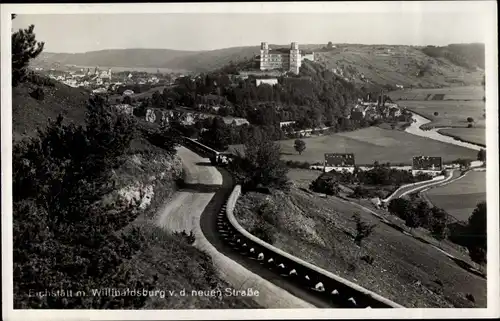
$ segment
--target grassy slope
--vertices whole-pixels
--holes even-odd
[[[486,303],[486,284],[485,280],[464,271],[443,255],[424,244],[380,222],[372,215],[334,197],[325,199],[305,192],[293,187],[290,193],[286,194],[278,192],[268,198],[278,207],[277,220],[274,224],[264,223],[271,227],[277,239],[274,245],[290,253],[315,264],[408,307],[484,307]],[[249,193],[242,196],[238,201],[235,213],[243,227],[250,230],[258,220],[263,220],[256,213],[256,204],[260,204],[266,196],[258,193]],[[351,217],[355,211],[360,212],[363,221],[378,224],[372,235],[364,240],[361,249],[355,245],[351,236],[355,231],[355,224]],[[370,265],[360,259],[364,254],[374,257],[374,263]],[[473,293],[476,303],[472,303],[465,298],[466,293]]]
[[[478,152],[461,147],[424,138],[396,130],[387,130],[376,127],[371,127],[353,131],[303,139],[306,144],[306,149],[300,156],[294,149],[294,139],[290,140],[284,140],[279,142],[282,149],[283,159],[287,160],[302,161],[307,161],[311,163],[324,161],[324,153],[355,153],[356,164],[372,164],[376,161],[383,163],[389,162],[393,164],[411,164],[412,157],[423,154],[430,155],[442,156],[444,161],[453,160],[460,158],[476,158]],[[242,149],[240,145],[235,145],[230,147]]]
[[[467,221],[478,202],[486,200],[486,172],[470,171],[465,177],[445,186],[433,188],[427,191],[426,193],[429,199],[434,205],[442,208],[457,219],[463,221]]]
[[[210,258],[182,240],[154,227],[150,222],[159,206],[166,201],[176,190],[175,179],[181,174],[181,165],[179,160],[169,158],[163,150],[152,145],[146,140],[138,136],[132,142],[123,165],[115,171],[114,178],[116,182],[117,190],[109,196],[108,200],[112,201],[118,197],[118,190],[140,191],[145,192],[147,185],[153,186],[154,193],[151,203],[128,228],[135,226],[141,227],[148,239],[136,256],[125,264],[141,270],[145,276],[158,274],[157,289],[166,290],[211,290],[217,285],[223,288],[228,285],[217,276]],[[35,135],[34,126],[46,127],[48,117],[55,118],[60,112],[67,116],[67,120],[79,124],[84,124],[85,105],[89,96],[82,91],[59,84],[54,88],[48,87],[44,88],[46,97],[44,101],[37,101],[28,95],[29,84],[24,84],[13,90],[13,133],[14,141],[20,139],[25,131],[31,136]],[[145,308],[171,309],[176,308],[246,308],[257,307],[252,300],[236,297],[226,297],[222,300],[209,297],[174,298],[159,298],[151,297]]]
[[[70,87],[57,82],[55,87],[51,87],[47,86],[43,87],[45,97],[43,101],[36,100],[28,94],[33,90],[34,86],[29,83],[24,83],[12,89],[13,93],[12,108],[13,132],[13,140],[16,141],[24,137],[36,135],[36,131],[37,127],[45,127],[49,118],[56,119],[59,114],[62,114],[67,122],[74,122],[79,124],[83,124],[85,117],[86,108],[85,108],[89,95],[87,91],[80,89]]]
[[[452,84],[480,84],[484,72],[480,71],[470,72],[463,68],[455,65],[449,61],[441,58],[437,59],[428,56],[418,49],[405,46],[372,46],[348,45],[329,52],[316,54],[317,60],[329,69],[338,68],[343,70],[345,76],[352,79],[359,84],[386,84],[418,87],[419,86],[425,87],[448,86]],[[417,76],[417,72],[425,66],[429,69],[421,76]],[[364,82],[362,76],[370,82]]]

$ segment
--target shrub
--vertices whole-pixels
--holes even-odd
[[[340,189],[338,181],[336,177],[328,173],[324,173],[312,182],[310,184],[309,188],[313,191],[319,193],[323,193],[329,195],[337,195],[340,191]]]
[[[400,198],[395,198],[397,199],[392,199],[389,203],[388,207],[388,211],[392,214],[395,215],[404,220],[406,220],[406,214],[412,210],[412,205],[410,201],[406,199]]]
[[[267,201],[264,201],[266,202],[261,203],[258,208],[257,213],[262,220],[269,223],[270,225],[275,226],[279,224],[277,214],[278,210],[275,204],[271,202]]]
[[[184,240],[187,244],[191,245],[194,244],[195,241],[195,237],[192,231],[191,230],[189,234],[188,235],[184,229],[182,232],[174,232],[174,235],[179,237]]]
[[[473,128],[473,125],[469,123],[467,126],[467,128]]]
[[[272,245],[275,241],[275,237],[273,233],[273,230],[269,226],[262,222],[260,222],[254,226],[249,232],[253,235],[267,243],[271,244]]]
[[[474,120],[472,117],[468,117],[467,120],[467,122],[471,123],[475,121]]]
[[[371,225],[367,223],[362,221],[359,213],[355,213],[353,216],[354,221],[355,219],[356,225],[356,235],[354,239],[355,243],[360,246],[361,246],[361,241],[365,238],[369,236],[373,231],[376,226],[375,224]]]
[[[434,112],[434,116],[438,116],[440,114],[438,112]]]
[[[44,100],[44,92],[42,88],[40,87],[36,87],[36,89],[31,92],[30,91],[30,96],[37,100],[41,100],[40,101]]]
[[[444,239],[447,235],[447,220],[448,222],[447,216],[448,216],[446,212],[442,209],[435,207],[434,206],[431,210],[431,215],[430,230],[432,234],[436,239],[440,240]]]
[[[374,260],[375,259],[371,256],[369,255],[365,255],[361,257],[361,261],[362,260],[371,265],[373,264]]]
[[[466,241],[468,250],[472,260],[476,262],[481,264],[486,263],[487,234],[487,223],[486,206],[486,202],[481,202],[477,204],[477,205],[468,221]]]
[[[303,140],[297,139],[294,144],[294,148],[301,156],[302,152],[306,149],[306,144]]]

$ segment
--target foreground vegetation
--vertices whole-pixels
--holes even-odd
[[[110,309],[241,308],[257,306],[252,300],[235,297],[171,297],[166,293],[160,294],[157,290],[208,290],[228,287],[213,268],[210,257],[192,247],[193,240],[189,235],[167,233],[150,223],[157,209],[176,189],[176,181],[182,177],[181,163],[175,154],[178,132],[171,126],[160,128],[146,128],[129,116],[111,111],[106,102],[98,97],[89,98],[88,93],[52,82],[44,77],[33,77],[26,68],[33,55],[24,55],[22,51],[13,51],[13,62],[20,59],[25,63],[13,66],[16,70],[13,75],[16,86],[13,91],[13,250],[14,308],[72,309]],[[29,39],[34,39],[33,27],[13,34],[14,46],[25,49]],[[147,294],[131,296],[97,292],[108,288],[137,290]],[[74,294],[54,296],[45,294],[60,290]],[[69,115],[65,119],[60,114]]]

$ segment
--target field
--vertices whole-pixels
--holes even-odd
[[[483,86],[469,86],[467,87],[451,87],[447,88],[427,89],[420,88],[395,91],[388,93],[392,100],[396,101],[400,106],[405,107],[431,120],[429,124],[424,125],[424,128],[441,127],[467,127],[469,123],[466,118],[470,117],[474,118],[473,127],[485,128],[485,102],[482,100],[485,94]]]
[[[306,145],[306,149],[300,156],[294,149],[294,139],[280,141],[282,152],[282,159],[287,160],[300,161],[313,163],[316,162],[323,162],[325,153],[355,153],[356,164],[362,165],[367,164],[372,164],[376,161],[383,163],[389,162],[393,164],[411,164],[412,157],[420,155],[435,156],[442,156],[444,161],[456,160],[458,158],[465,158],[476,159],[477,153],[476,151],[461,147],[424,138],[400,131],[392,130],[386,130],[376,127],[370,127],[359,130],[316,137],[304,138]],[[241,149],[241,145],[233,145],[231,149]]]
[[[467,221],[477,204],[481,201],[486,200],[486,172],[471,171],[463,178],[444,186],[431,189],[426,192],[427,197],[434,205],[442,208],[457,219],[463,221]]]
[[[439,129],[438,132],[444,135],[450,136],[463,141],[481,145],[486,146],[486,132],[485,128],[447,128],[443,129]]]
[[[456,86],[458,87],[434,88],[416,88],[393,91],[388,93],[392,100],[409,100],[424,101],[433,100],[441,98],[440,100],[464,100],[462,101],[482,100],[485,95],[484,88],[481,86]],[[435,97],[434,95],[440,95]]]
[[[256,223],[264,224],[275,239],[273,245],[292,254],[362,286],[409,308],[442,307],[484,307],[486,303],[486,284],[485,280],[464,270],[440,252],[425,244],[381,222],[372,214],[336,197],[323,198],[293,186],[290,192],[284,193],[276,191],[271,196],[251,192],[241,196],[237,203],[235,215],[244,228],[252,231]],[[377,224],[372,234],[362,241],[361,247],[357,246],[353,240],[356,230],[352,215],[356,212],[360,213],[362,221],[372,224]],[[296,185],[305,185],[308,176],[315,177],[313,172],[291,170],[291,176],[300,178]],[[257,208],[267,200],[272,206],[271,214],[258,214]],[[470,293],[475,297],[475,304],[464,297]],[[372,264],[367,263],[363,258],[373,257]]]
[[[434,127],[467,127],[469,123],[468,124],[467,117],[472,117],[474,121],[473,123],[474,127],[485,128],[484,107],[485,105],[483,101],[398,101],[399,105],[407,108],[431,120],[431,123],[425,125],[429,128]],[[436,111],[439,115],[433,115]]]

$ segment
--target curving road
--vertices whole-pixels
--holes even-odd
[[[457,172],[459,175],[459,171],[451,170],[445,178],[440,180],[428,181],[421,182],[414,184],[409,184],[400,188],[393,194],[384,201],[388,202],[393,199],[402,197],[406,195],[424,190],[432,187],[438,185],[450,183],[452,179],[457,178]]]
[[[230,175],[223,170],[219,171],[214,167],[210,165],[208,159],[203,158],[185,147],[180,147],[177,152],[182,161],[185,172],[185,187],[175,194],[170,202],[161,209],[157,216],[156,221],[158,225],[171,232],[182,231],[193,231],[196,238],[194,246],[210,255],[221,277],[237,290],[245,290],[251,288],[259,291],[259,296],[254,297],[255,302],[265,308],[334,308],[330,302],[326,302],[318,296],[287,281],[253,260],[242,256],[226,245],[219,238],[216,231],[216,216],[222,206],[231,192],[233,187]]]

